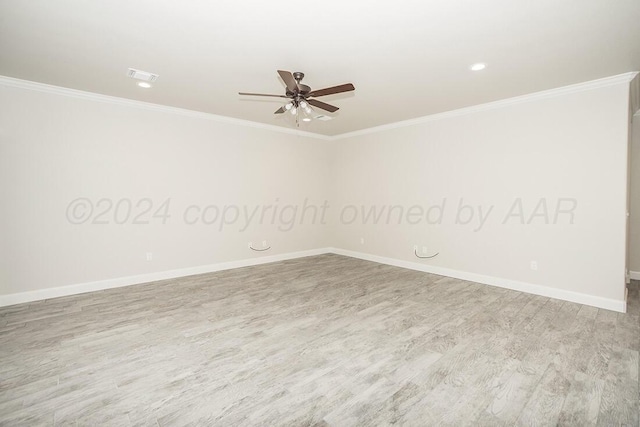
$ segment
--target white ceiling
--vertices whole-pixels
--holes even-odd
[[[312,123],[303,129],[328,136],[623,73],[640,70],[640,0],[492,0],[348,1],[326,0],[313,2],[242,0],[193,1],[189,0],[0,0],[0,75],[281,126],[292,126],[272,113],[283,104],[278,98],[239,97],[238,91],[282,94],[285,89],[275,70],[303,71],[306,75],[303,82],[315,89],[351,82],[356,86],[356,92],[320,98],[341,108],[332,120]],[[140,89],[126,74],[128,66],[161,75],[152,89]],[[486,71],[472,72],[468,67],[475,62],[487,62]]]

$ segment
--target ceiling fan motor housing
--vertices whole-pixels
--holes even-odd
[[[304,97],[311,92],[311,88],[299,82],[304,78],[304,72],[293,72],[292,75],[297,84],[297,91],[293,92],[288,89],[286,91],[286,96],[293,98],[297,98]]]
[[[240,92],[239,95],[265,96],[284,98],[289,98],[291,101],[286,105],[278,109],[274,114],[281,114],[288,110],[294,111],[293,107],[299,107],[304,100],[305,109],[309,103],[313,106],[333,113],[339,109],[339,108],[315,99],[316,97],[352,91],[356,88],[350,83],[312,91],[310,87],[300,82],[304,77],[304,73],[300,72],[291,72],[283,70],[276,70],[286,85],[285,95],[249,93]]]

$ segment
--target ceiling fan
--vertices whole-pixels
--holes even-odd
[[[311,90],[311,87],[301,83],[305,73],[297,72],[292,73],[288,71],[278,70],[278,73],[286,85],[285,95],[264,94],[254,93],[239,92],[239,95],[261,96],[276,97],[290,99],[289,102],[274,112],[274,114],[282,114],[288,111],[297,117],[298,109],[310,114],[310,105],[333,113],[340,108],[312,98],[356,90],[352,83],[349,83],[318,90]],[[304,117],[302,121],[310,121],[310,117]]]

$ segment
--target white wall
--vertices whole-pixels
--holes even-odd
[[[247,242],[267,240],[275,255],[331,246],[387,259],[419,263],[429,268],[490,278],[487,282],[531,284],[560,292],[557,296],[588,295],[580,301],[608,307],[610,302],[623,304],[624,288],[629,84],[619,82],[610,86],[531,99],[527,101],[373,133],[345,137],[332,142],[202,118],[0,85],[0,184],[2,203],[0,222],[0,296],[97,281],[261,257],[247,248]],[[220,217],[212,225],[186,224],[183,215],[191,205],[201,210],[210,205],[254,209],[276,204],[279,210],[272,224],[273,207],[261,222],[255,216],[246,230],[243,212],[236,223],[221,228]],[[352,218],[354,208],[393,209],[388,225],[386,210],[376,225]],[[83,215],[82,206],[70,210],[71,202],[84,197],[96,208],[85,224],[72,224],[66,216]],[[121,200],[121,210],[131,200],[134,212],[122,225],[114,224],[115,205]],[[99,200],[109,199],[115,204],[102,219],[109,224],[91,224],[106,203]],[[421,261],[413,255],[413,246],[428,247],[425,256],[439,251],[437,258]],[[150,198],[154,209],[141,217],[151,224],[133,224],[133,218],[149,204],[141,200]],[[319,215],[313,223],[311,210],[300,225],[304,200],[318,207]],[[150,215],[170,198],[167,223]],[[432,207],[430,221],[437,221],[442,206],[441,223],[431,224],[415,215]],[[321,207],[327,199],[329,226],[320,225]],[[288,231],[293,208],[284,205],[297,205],[296,224]],[[524,225],[517,215],[517,200],[522,202]],[[154,261],[145,261],[145,252],[153,252]],[[567,212],[555,216],[558,203]],[[539,269],[531,270],[531,261],[536,261]],[[195,220],[193,208],[186,219]]]
[[[628,83],[516,104],[499,108],[335,141],[334,178],[338,192],[334,198],[337,206],[376,207],[397,206],[388,225],[384,215],[377,226],[359,219],[351,224],[353,207],[347,208],[345,216],[334,224],[336,245],[341,248],[399,260],[414,261],[437,268],[521,283],[537,285],[571,293],[585,294],[606,300],[623,301],[625,282],[625,250],[628,119]],[[441,223],[431,224],[417,216],[406,217],[410,206],[441,206],[446,199]],[[413,245],[427,246],[426,256],[438,252],[438,257],[420,262],[414,255]],[[524,225],[515,215],[504,221],[518,199],[523,203]],[[569,214],[562,214],[554,221],[558,199],[563,210],[569,210],[575,199],[573,223]],[[474,208],[473,219],[466,225],[471,211],[466,207],[457,219],[461,202]],[[480,227],[479,208],[484,216],[492,209],[484,225]],[[541,200],[546,204],[549,220],[545,219]],[[402,209],[405,215],[397,225],[397,215]],[[537,261],[538,270],[531,270],[531,261]],[[537,205],[540,215],[530,219]],[[432,211],[432,222],[437,222],[437,211]],[[417,207],[411,213],[421,212]]]
[[[640,280],[640,113],[633,117],[631,145],[631,156],[630,211],[630,229],[629,238],[630,244],[629,265],[629,269],[633,278]]]
[[[326,141],[198,118],[0,85],[0,191],[2,198],[0,229],[0,295],[4,295],[108,279],[325,247],[330,241],[318,215],[315,225],[311,224],[313,211],[308,211],[303,226],[299,221],[305,198],[311,204],[321,205],[328,196],[325,184],[328,178],[329,145]],[[256,206],[276,205],[280,208],[272,225],[273,208],[266,211],[262,226],[257,215],[245,231],[244,213],[236,223],[220,229],[221,219],[210,225],[185,223],[183,213],[192,204],[203,210],[207,205],[248,207],[250,214]],[[86,223],[75,225],[66,220],[67,212],[83,220],[82,206],[68,212],[69,204],[77,198],[85,198],[94,204],[94,213]],[[259,248],[265,239],[273,249],[260,255],[248,249],[247,242],[254,241]],[[166,224],[151,214],[170,198]],[[103,198],[113,201],[113,207],[101,218],[109,224],[90,224],[109,204]],[[298,222],[291,228],[292,208],[284,209],[287,204],[298,205]],[[121,200],[119,218],[123,225],[114,224],[115,205]],[[133,214],[126,220],[127,199],[133,203]],[[197,216],[195,207],[186,216],[191,223]],[[150,224],[132,224],[136,215]],[[233,219],[235,211],[228,207],[227,218]],[[146,261],[146,252],[153,252],[153,261]],[[143,215],[149,204],[149,198],[154,209]],[[210,208],[208,222],[215,218]]]

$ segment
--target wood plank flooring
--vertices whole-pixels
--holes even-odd
[[[372,425],[531,426],[639,426],[640,285],[635,281],[630,287],[628,313],[622,314],[542,297],[335,255],[325,255],[0,308],[0,426],[68,425],[161,426],[203,425],[240,426],[363,426]]]

